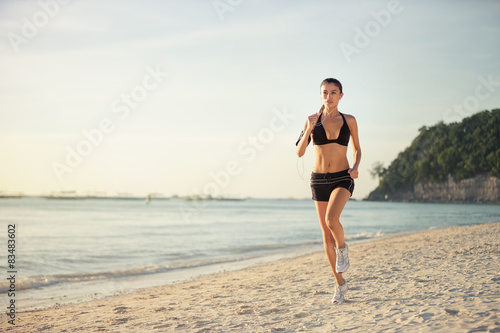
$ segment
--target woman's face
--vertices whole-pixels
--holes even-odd
[[[339,102],[343,95],[340,91],[339,87],[333,83],[326,83],[321,86],[321,93],[322,101],[324,106],[330,108],[335,108],[337,107]]]

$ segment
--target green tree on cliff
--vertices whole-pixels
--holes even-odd
[[[435,182],[440,182],[452,178],[457,181],[473,177],[479,174],[486,174],[496,177],[500,177],[500,109],[495,109],[491,111],[483,111],[464,119],[459,123],[445,124],[441,122],[429,128],[425,126],[419,129],[419,134],[408,148],[398,154],[397,158],[386,168],[378,161],[374,166],[370,174],[379,178],[379,186],[370,194],[369,198],[377,200],[384,199],[389,194],[396,191],[412,190],[415,183],[421,180],[427,180]]]

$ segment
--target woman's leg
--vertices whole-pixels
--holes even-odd
[[[345,246],[344,237],[344,231],[342,226],[340,222],[340,216],[345,206],[351,195],[351,193],[346,189],[342,187],[338,187],[332,191],[326,210],[326,225],[332,233],[338,248],[342,248]]]
[[[344,280],[341,273],[336,273],[335,267],[336,263],[336,259],[335,242],[333,235],[331,231],[328,227],[326,223],[326,215],[327,209],[329,202],[323,201],[315,201],[316,207],[321,228],[322,229],[324,246],[328,261],[330,265],[337,283],[338,285],[342,285],[344,282]]]

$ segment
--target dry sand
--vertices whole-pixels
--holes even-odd
[[[130,294],[109,297],[85,303],[65,305],[37,311],[18,313],[15,327],[7,323],[7,314],[2,316],[1,330],[11,332],[258,332],[500,332],[500,245],[500,222],[481,225],[447,228],[350,245],[351,269],[344,275],[350,286],[344,304],[331,305],[334,280],[324,254],[318,253],[259,265],[241,270],[203,276],[187,282],[146,289]]]

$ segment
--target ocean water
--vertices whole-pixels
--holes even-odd
[[[313,200],[280,200],[250,199],[242,201],[186,201],[181,199],[153,200],[148,204],[141,200],[95,199],[67,200],[28,198],[0,200],[0,243],[4,250],[0,257],[4,278],[0,279],[0,292],[5,302],[10,284],[7,279],[8,225],[15,224],[16,256],[16,300],[19,311],[41,308],[60,303],[83,301],[131,291],[140,288],[174,282],[217,271],[241,268],[259,262],[297,255],[322,249],[322,238]],[[341,217],[347,241],[352,242],[429,229],[500,221],[500,205],[400,203],[349,201]]]

